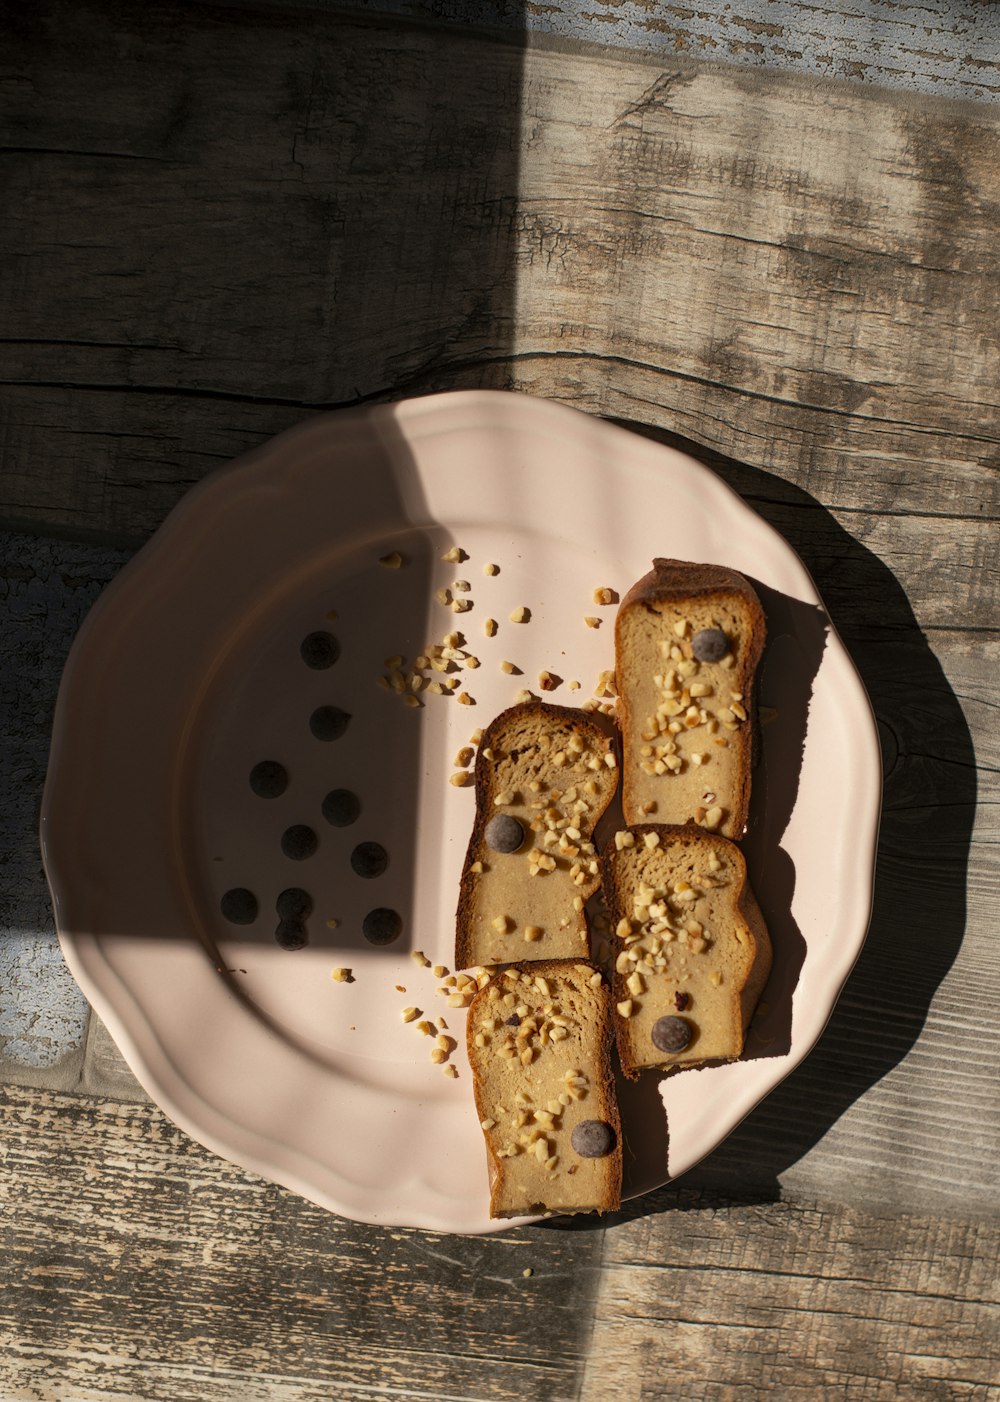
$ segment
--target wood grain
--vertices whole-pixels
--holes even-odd
[[[852,1399],[987,1399],[995,1396],[1000,1358],[1000,1300],[997,1289],[998,1235],[995,1221],[987,1227],[809,1203],[723,1200],[693,1191],[674,1190],[657,1197],[662,1209],[608,1233],[595,1328],[582,1393],[583,1402],[618,1396],[661,1402],[686,1394],[711,1402],[740,1397],[778,1396],[800,1402],[830,1396]]]
[[[606,1231],[538,1229],[486,1241],[378,1231],[342,1222],[206,1154],[150,1106],[8,1087],[1,1102],[0,1396],[97,1402],[408,1398],[720,1397],[995,1397],[996,1006],[998,549],[1000,120],[995,111],[707,67],[670,66],[544,44],[502,45],[465,32],[386,26],[285,8],[47,0],[3,5],[0,81],[0,520],[40,533],[139,543],[204,472],[319,408],[468,386],[498,386],[566,401],[698,454],[799,550],[864,678],[879,721],[887,777],[874,918],[868,944],[818,1049],[688,1181],[634,1207]]]
[[[990,1398],[998,1360],[997,1229],[986,1224],[676,1188],[652,1195],[602,1232],[531,1229],[490,1239],[448,1239],[428,1233],[371,1229],[344,1222],[219,1160],[190,1141],[152,1107],[111,1105],[35,1089],[2,1093],[4,1219],[0,1306],[0,1385],[7,1400],[73,1396],[74,1402],[120,1402],[123,1397],[182,1402],[403,1399],[644,1398],[759,1396],[877,1398]]]
[[[68,498],[78,525],[145,536],[191,480],[312,408],[472,384],[506,385],[673,430],[731,457],[788,474],[830,506],[965,520],[965,557],[989,550],[982,531],[997,518],[997,269],[992,255],[1000,181],[1000,121],[992,109],[894,101],[853,88],[779,80],[764,85],[737,70],[662,68],[614,57],[508,47],[451,31],[382,31],[339,18],[168,6],[139,14],[96,0],[81,8],[49,0],[11,36],[14,72],[44,71],[46,81],[5,86],[4,346],[4,513],[31,522],[57,521]],[[95,51],[79,39],[95,27],[122,50],[111,75],[94,82]]]
[[[227,1163],[191,1141],[152,1106],[101,1103],[85,1097],[9,1087],[0,1092],[3,1222],[0,1232],[0,1395],[5,1399],[72,1397],[73,1402],[121,1402],[125,1398],[186,1402],[280,1402],[371,1398],[564,1399],[578,1394],[578,1373],[587,1346],[601,1237],[594,1232],[513,1231],[497,1237],[454,1239],[426,1232],[372,1228],[345,1221]]]

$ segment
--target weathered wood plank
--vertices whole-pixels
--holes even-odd
[[[997,339],[990,313],[1000,291],[993,253],[1000,193],[1000,118],[991,109],[895,101],[857,89],[777,79],[764,85],[733,69],[662,69],[615,57],[507,47],[453,31],[382,30],[336,17],[180,6],[128,13],[96,0],[85,10],[50,0],[9,36],[13,81],[3,93],[5,207],[3,251],[4,514],[56,523],[67,500],[79,525],[145,535],[192,479],[312,407],[474,384],[507,385],[664,428],[794,480],[831,506],[997,520]],[[97,50],[79,39],[95,27],[122,52],[96,84]]]
[[[139,1397],[174,1402],[340,1398],[569,1398],[579,1395],[581,1350],[589,1357],[581,1396],[674,1397],[693,1388],[708,1399],[770,1391],[805,1400],[830,1390],[855,1398],[989,1397],[997,1361],[997,1231],[993,1225],[686,1189],[659,1192],[603,1233],[536,1229],[485,1241],[361,1228],[332,1217],[206,1154],[150,1107],[109,1105],[34,1090],[3,1095],[5,1219],[0,1306],[0,1385],[6,1398],[70,1396],[83,1402]],[[599,1297],[591,1296],[600,1245],[604,1250]],[[584,1327],[596,1309],[593,1340]]]
[[[151,1105],[111,1105],[83,1097],[9,1087],[0,1092],[0,1149],[4,1162],[0,1268],[0,1393],[4,1398],[71,1397],[77,1402],[121,1402],[122,1397],[184,1402],[344,1398],[565,1399],[575,1396],[588,1338],[601,1236],[598,1232],[515,1231],[493,1238],[449,1238],[426,1232],[369,1228],[345,1221],[217,1158],[190,1140]]]
[[[800,1402],[828,1396],[877,1402],[906,1399],[986,1399],[994,1397],[1000,1359],[1000,1300],[997,1289],[1000,1237],[995,1226],[891,1215],[801,1202],[737,1201],[678,1189],[656,1196],[660,1209],[608,1233],[595,1328],[582,1394],[583,1402],[619,1396],[662,1402],[685,1394],[712,1402],[739,1397],[778,1396]]]
[[[650,61],[673,62],[683,55],[801,74],[809,73],[954,98],[994,101],[1000,94],[1000,36],[989,9],[955,0],[849,0],[791,0],[779,10],[767,0],[700,0],[697,8],[668,0],[602,0],[598,10],[582,0],[378,0],[379,15],[436,23],[455,23],[514,37],[526,32],[556,35],[568,40],[639,51]],[[307,8],[357,15],[361,0],[267,0],[271,7]],[[214,3],[245,5],[248,0],[210,0]]]

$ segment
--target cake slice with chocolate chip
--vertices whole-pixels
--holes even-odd
[[[613,989],[616,1031],[622,1069],[633,1080],[643,1068],[674,1068],[740,1057],[746,1031],[770,971],[772,954],[768,931],[748,881],[744,856],[732,842],[694,827],[641,824],[617,833],[602,855],[603,888],[617,942]]]
[[[765,619],[757,594],[743,575],[727,567],[656,558],[652,569],[624,596],[618,611],[615,634],[618,717],[622,735],[622,803],[626,822],[695,823],[737,840],[742,836],[747,819],[751,781],[753,685],[765,638]]]
[[[476,815],[461,880],[456,926],[456,968],[555,958],[588,958],[590,949],[584,904],[600,885],[600,868],[593,840],[594,828],[617,790],[618,770],[614,733],[600,718],[578,710],[532,701],[506,709],[487,727],[481,739],[475,766]]]
[[[622,1166],[620,1122],[609,1055],[612,1035],[609,989],[595,965],[570,961],[548,961],[510,966],[496,973],[472,1000],[467,1020],[467,1041],[476,1105],[486,1144],[491,1191],[490,1214],[496,1218],[551,1212],[571,1213],[614,1210],[620,1205]]]

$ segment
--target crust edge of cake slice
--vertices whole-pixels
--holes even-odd
[[[613,988],[615,1030],[623,1074],[635,1080],[643,1069],[669,1071],[735,1060],[743,1054],[747,1030],[769,976],[773,957],[770,935],[750,883],[742,851],[728,839],[691,825],[646,824],[631,825],[609,842],[601,856],[605,896],[615,937]],[[649,908],[652,914],[642,921],[636,919],[645,898],[637,872],[650,877],[655,867],[662,869],[666,853],[678,849],[691,856],[690,863],[708,878],[702,887],[687,881],[689,870],[671,876],[696,891],[719,879],[714,862],[731,877],[728,888],[710,887],[729,922],[724,928],[704,924],[704,905],[674,893],[663,918],[657,913],[667,882],[643,883],[657,893]],[[653,1025],[663,1019],[659,1041],[687,1041],[675,1050],[663,1049],[653,1040]],[[644,962],[645,952],[663,959],[666,967],[658,969]],[[626,949],[640,949],[638,961],[628,958]],[[628,983],[636,970],[644,987]],[[664,919],[674,929],[655,932]],[[632,924],[627,936],[623,921]]]
[[[621,599],[615,622],[615,676],[618,693],[617,710],[622,739],[622,805],[626,822],[643,822],[649,817],[658,822],[679,823],[696,820],[693,812],[680,812],[671,795],[669,773],[647,781],[641,773],[644,728],[648,719],[637,699],[636,690],[653,666],[664,667],[662,658],[639,660],[630,657],[626,635],[633,616],[641,610],[657,611],[657,605],[674,605],[683,611],[684,602],[694,603],[710,614],[714,606],[737,607],[746,621],[746,637],[727,679],[742,700],[736,702],[746,712],[745,716],[726,715],[724,737],[733,750],[738,777],[731,793],[718,796],[723,810],[716,829],[732,839],[741,838],[748,817],[754,742],[756,675],[766,640],[766,621],[759,597],[747,578],[729,566],[656,558],[651,569]],[[684,664],[691,664],[691,637],[675,637],[671,632],[666,639],[685,653]],[[733,701],[728,697],[703,706],[711,717],[728,711]],[[705,738],[704,753],[713,755],[717,736],[713,734]],[[642,810],[645,801],[656,801],[655,817]],[[714,802],[701,805],[705,815],[711,814]],[[709,768],[703,773],[711,792]]]
[[[515,964],[499,969],[474,997],[467,1020],[467,1047],[477,1111],[484,1136],[490,1189],[491,1218],[562,1213],[610,1212],[621,1206],[622,1134],[610,1053],[614,1040],[610,989],[596,965],[578,959]],[[584,1038],[574,1035],[572,1008],[584,1005],[590,1010],[591,1023]],[[562,1010],[544,1015],[534,1031],[525,1036],[522,1032],[534,1009],[549,1006]],[[551,1032],[569,1022],[565,1035],[553,1041]],[[502,1047],[511,1044],[523,1049],[504,1057]],[[585,1148],[590,1133],[589,1153],[577,1152],[577,1140]],[[610,1147],[601,1151],[601,1134],[610,1139]],[[530,1048],[532,1056],[526,1065],[521,1056]],[[567,985],[572,985],[575,997],[567,997]],[[515,1009],[529,1008],[528,1017]]]
[[[456,913],[455,964],[456,969],[559,958],[588,959],[590,951],[585,903],[600,885],[598,855],[592,834],[617,793],[620,771],[616,730],[607,720],[582,710],[534,700],[506,708],[486,727],[480,740],[475,767],[476,813],[463,865]],[[600,769],[586,771],[582,783],[596,782],[600,791],[580,828],[579,842],[590,847],[578,860],[596,869],[574,885],[568,870],[575,858],[565,858],[556,845],[545,847],[546,835],[527,831],[528,811],[527,803],[498,804],[500,772],[496,752],[516,725],[535,727],[539,732],[581,735],[588,748],[588,758],[600,757]],[[565,886],[565,902],[559,908],[567,922],[556,949],[546,935],[530,944],[512,920],[510,933],[492,932],[492,921],[506,916],[504,909],[482,911],[480,903],[504,887],[527,910],[534,900],[548,901]],[[523,846],[510,854],[490,850],[486,828],[494,817],[516,815],[525,830]],[[530,853],[544,849],[546,860],[558,864],[560,871],[532,873]],[[569,777],[576,771],[573,764],[558,772]],[[488,942],[482,938],[483,921],[490,932]],[[578,895],[579,909],[573,907]]]

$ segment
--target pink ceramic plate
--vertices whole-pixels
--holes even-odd
[[[613,607],[594,606],[595,586],[625,590],[657,554],[730,564],[761,583],[771,636],[761,698],[779,714],[765,729],[747,850],[754,883],[776,940],[775,972],[741,1063],[646,1082],[626,1096],[627,1191],[636,1194],[680,1174],[711,1150],[816,1043],[863,941],[869,916],[880,789],[879,745],[865,693],[800,561],[780,537],[708,470],[682,455],[562,406],[521,396],[477,391],[317,417],[212,476],[189,494],[101,598],[75,641],[60,691],[42,822],[43,848],[64,954],[147,1091],[191,1135],[226,1157],[352,1219],[465,1232],[490,1231],[484,1152],[463,1051],[464,1011],[447,1006],[431,969],[418,967],[412,949],[450,967],[457,883],[473,812],[473,790],[450,785],[456,752],[544,668],[564,679],[552,700],[581,703],[613,659]],[[461,629],[482,665],[464,675],[474,706],[424,691],[418,708],[377,684],[393,655],[410,661],[450,629]],[[293,952],[275,944],[276,896],[290,886],[306,889],[314,905],[308,946]],[[431,1042],[400,1016],[405,1005],[445,1019],[456,1040],[454,1080],[429,1061]],[[360,934],[372,907],[396,909],[405,925],[396,943],[375,949]],[[341,656],[325,670],[305,665],[299,644],[316,630],[336,634]],[[361,799],[358,821],[336,828],[321,816],[324,796],[343,787]],[[290,780],[280,797],[256,797],[247,776],[263,760],[281,762]],[[250,888],[260,905],[253,925],[223,919],[219,900],[232,888]],[[374,880],[354,873],[350,856],[360,841],[382,844],[390,863]],[[284,855],[281,835],[300,824],[315,832],[319,850],[302,861]],[[351,715],[340,739],[316,739],[309,718],[326,706]],[[434,597],[461,578],[472,608],[459,616]],[[440,558],[454,544],[469,556],[461,565]],[[378,562],[394,550],[404,559],[398,570]],[[332,981],[336,966],[352,969],[352,983]],[[516,662],[524,677],[503,674],[501,660]],[[531,622],[507,621],[524,604]]]

